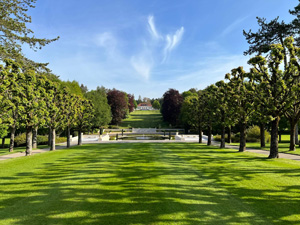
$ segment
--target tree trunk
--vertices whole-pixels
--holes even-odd
[[[282,141],[281,131],[278,131],[279,139],[279,143],[283,142]]]
[[[2,148],[5,148],[5,139],[7,138],[3,137],[2,140]]]
[[[289,151],[294,151],[296,150],[295,143],[295,135],[296,123],[292,118],[290,121],[290,142]]]
[[[14,148],[14,143],[15,135],[16,127],[14,126],[11,127],[10,143],[9,148],[9,152],[13,152]]]
[[[246,150],[246,125],[245,123],[241,123],[240,126],[240,141],[239,152],[245,152]]]
[[[33,136],[32,145],[33,149],[36,149],[37,147],[37,139],[38,127],[35,127],[33,130]]]
[[[208,127],[208,136],[207,145],[210,146],[211,144],[212,128],[210,124]]]
[[[56,129],[54,128],[50,130],[52,131],[51,134],[51,138],[50,147],[50,151],[56,150],[55,149],[55,145],[56,133]]]
[[[231,144],[231,126],[228,126],[228,131],[227,136],[228,134],[227,143]]]
[[[52,145],[51,144],[51,138],[52,132],[50,127],[49,126],[48,140],[48,146]]]
[[[278,116],[276,119],[271,122],[272,127],[271,130],[271,141],[270,150],[270,154],[268,158],[279,158],[278,151],[278,130],[279,122],[280,118]]]
[[[299,145],[299,141],[298,134],[299,136],[298,131],[299,131],[298,122],[296,123],[295,134],[295,144],[298,145]]]
[[[260,125],[260,142],[261,148],[264,148],[265,146],[265,126],[262,122]]]
[[[28,156],[32,154],[32,128],[31,126],[27,126],[26,129],[26,156]]]
[[[202,128],[200,127],[198,128],[199,138],[199,143],[202,143]]]
[[[78,145],[82,145],[82,139],[81,128],[79,128],[78,133]]]
[[[67,126],[67,148],[70,148],[71,145],[69,144],[71,143],[70,132],[71,128],[70,130],[70,126]]]
[[[225,148],[225,127],[226,126],[222,125],[221,138],[220,148]]]

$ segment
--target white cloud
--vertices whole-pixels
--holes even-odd
[[[135,56],[131,57],[131,64],[138,74],[139,74],[144,78],[147,80],[149,79],[151,70],[153,65],[152,60],[151,58],[146,57],[146,54],[143,54],[139,56]]]
[[[153,15],[149,15],[146,26],[150,35],[151,36],[143,36],[139,37],[139,41],[135,40],[132,43],[124,42],[123,38],[109,31],[102,32],[95,36],[93,40],[93,44],[102,49],[97,53],[101,59],[102,64],[106,64],[104,66],[110,69],[117,67],[120,68],[126,68],[134,72],[130,73],[138,76],[147,82],[151,76],[151,72],[160,64],[165,62],[173,50],[178,46],[182,39],[184,32],[184,27],[179,28],[173,33],[162,34],[157,28],[155,23],[155,19]],[[123,46],[131,46],[129,45],[135,46],[131,49]]]
[[[157,31],[155,26],[154,19],[154,18],[151,14],[148,18],[148,27],[149,31],[153,38],[158,39],[162,38],[161,37]]]
[[[105,33],[98,34],[95,39],[95,41],[96,45],[100,47],[105,48],[105,49],[109,56],[113,57],[114,56],[117,49],[118,41],[117,39],[112,33],[108,32],[103,32]]]
[[[223,37],[227,35],[233,31],[233,30],[237,28],[239,24],[240,24],[249,17],[247,15],[246,17],[240,18],[235,21],[227,27],[226,27],[221,34],[222,38]]]
[[[178,45],[182,38],[184,31],[184,27],[182,27],[176,31],[174,35],[169,35],[171,34],[166,35],[166,45],[164,49],[164,56],[163,63],[167,58],[169,53]]]
[[[180,42],[182,38],[184,31],[184,27],[182,27],[173,34],[170,33],[165,35],[161,34],[157,29],[154,20],[154,15],[150,15],[148,18],[148,25],[147,23],[148,30],[151,36],[151,39],[147,38],[141,38],[141,45],[138,52],[132,56],[130,61],[133,68],[138,74],[142,77],[147,80],[150,78],[152,69],[154,69],[157,64],[164,63],[171,52]]]

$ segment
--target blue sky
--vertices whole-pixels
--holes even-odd
[[[242,33],[243,29],[257,31],[256,16],[272,19],[279,15],[282,20],[289,21],[293,18],[287,11],[298,4],[298,0],[216,0],[212,1],[208,0],[102,0],[38,0],[35,9],[28,11],[32,18],[31,29],[35,31],[35,36],[51,38],[61,36],[60,40],[36,52],[26,48],[25,53],[28,57],[40,62],[49,62],[49,68],[63,80],[75,80],[88,86],[89,90],[94,89],[98,86],[103,86],[107,88],[116,88],[132,94],[138,99],[138,96],[154,98],[160,97],[170,88],[174,88],[182,92],[192,88],[202,89],[211,84],[223,79],[225,74],[233,68],[241,66],[248,69],[247,62],[250,56],[243,56],[243,51],[247,49],[248,45]]]

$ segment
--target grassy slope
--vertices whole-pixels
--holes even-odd
[[[251,153],[239,153],[226,149],[209,148],[203,145],[182,143],[152,144],[134,143],[136,144],[113,144],[87,145],[71,149],[45,153],[25,158],[21,158],[0,162],[0,224],[114,224],[226,224],[300,224],[300,184],[299,180],[300,172],[300,162],[281,159],[275,160],[268,160],[259,155]]]
[[[290,136],[288,135],[282,135],[282,143],[278,143],[278,148],[279,152],[293,154],[300,155],[300,147],[296,145],[296,151],[289,151],[289,144]],[[260,143],[247,143],[246,146],[250,148],[261,149],[266,150],[270,150],[270,143],[266,143],[266,147],[264,148],[260,148]],[[239,143],[232,143],[232,145],[239,145]]]
[[[168,124],[164,123],[161,114],[158,110],[153,111],[135,111],[131,113],[127,119],[123,120],[123,121],[120,126],[120,127],[124,128],[128,128],[128,126],[136,128],[159,128],[159,126],[162,128],[168,128]]]

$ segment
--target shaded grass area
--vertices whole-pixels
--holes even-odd
[[[154,110],[152,111],[135,111],[131,113],[130,113],[129,117],[122,121],[122,123],[120,125],[121,128],[126,128],[130,127],[137,128],[160,128],[158,127],[164,128],[168,128],[168,124],[164,122],[161,113],[160,114],[159,110]]]
[[[190,143],[132,143],[130,144],[109,144],[76,146],[69,150],[63,150],[51,152],[0,162],[0,224],[155,224],[300,224],[300,202],[300,162],[281,159],[275,160],[268,160],[259,155],[251,153],[236,153],[236,150],[221,150],[217,148]]]
[[[289,146],[290,136],[288,135],[282,135],[282,142],[280,143],[278,143],[278,151],[282,153],[287,153],[291,154],[300,155],[300,147],[296,145],[296,150],[294,151],[289,151]],[[268,150],[269,152],[270,148],[270,143],[266,143],[266,147],[265,148],[261,148],[260,145],[260,143],[249,143],[249,142],[245,145],[249,148],[257,149]],[[238,146],[240,144],[238,143],[232,143],[229,145],[234,145]]]

